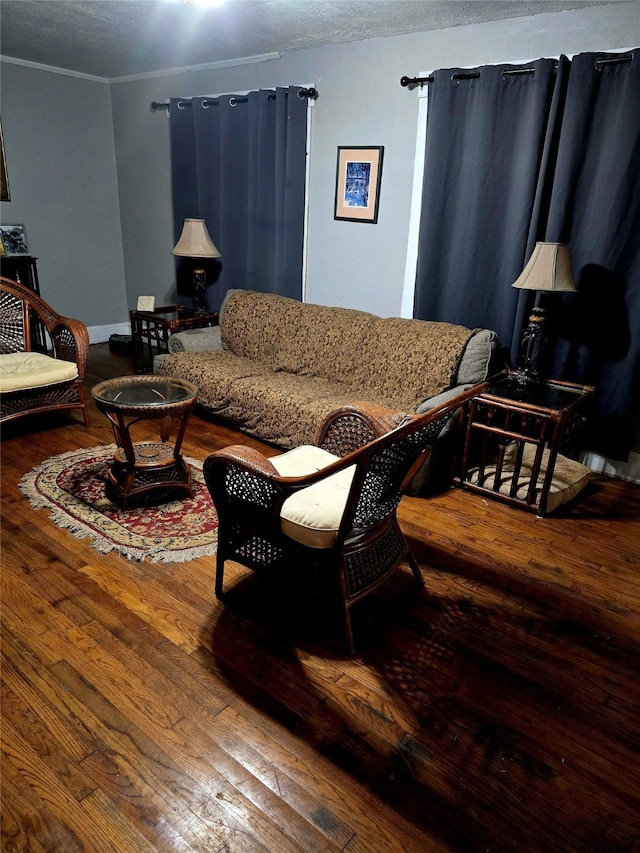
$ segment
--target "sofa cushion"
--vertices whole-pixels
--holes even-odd
[[[415,411],[424,400],[451,387],[455,379],[463,352],[473,332],[465,327],[447,323],[397,318],[381,318],[370,316],[367,324],[368,334],[360,351],[342,378],[359,397],[379,399],[394,407],[407,411]]]
[[[34,352],[17,352],[0,354],[0,392],[4,393],[56,384],[74,379],[79,375],[76,363],[54,358],[42,353]]]
[[[281,530],[289,537],[309,547],[322,548],[330,548],[334,544],[346,504],[356,467],[351,466],[295,493],[286,500],[281,511]],[[321,470],[340,458],[316,446],[301,446],[270,459],[278,474],[285,477],[301,476]]]
[[[250,291],[237,290],[228,294],[223,304],[224,309],[220,318],[221,336],[223,348],[240,357],[274,364],[278,340],[282,333],[279,309],[281,297]]]
[[[362,358],[362,351],[366,341],[372,316],[364,312],[343,308],[291,302],[282,305],[281,319],[282,331],[279,336],[276,358],[280,370],[306,376],[316,376],[332,381],[344,382],[345,378]]]
[[[263,377],[273,372],[273,367],[258,361],[239,357],[227,351],[208,351],[204,352],[181,352],[169,354],[159,366],[158,373],[176,376],[192,382],[199,387],[198,402],[210,411],[215,413],[224,408],[233,397],[232,388],[238,380],[249,377]]]
[[[353,364],[360,349],[358,343],[360,339],[358,317],[362,312],[303,303],[286,297],[249,291],[237,291],[228,297],[221,325],[223,347],[238,355],[247,358],[258,359],[274,366],[276,370],[303,375],[316,376],[330,380],[341,379],[345,372],[345,367]]]
[[[228,385],[224,395],[216,395],[216,399],[208,396],[213,391],[208,373],[201,376],[202,393],[208,409],[231,421],[248,434],[282,447],[290,448],[314,442],[318,427],[326,415],[336,409],[353,403],[355,396],[339,384],[316,377],[306,377],[281,372],[241,377]]]

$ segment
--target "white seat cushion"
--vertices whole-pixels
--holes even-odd
[[[0,354],[0,393],[40,387],[63,382],[76,378],[78,374],[77,366],[75,363],[53,358],[42,353],[34,352],[19,352]]]
[[[316,548],[330,548],[334,544],[347,501],[356,466],[350,467],[295,493],[284,502],[281,513],[281,528],[283,533],[304,545]],[[318,447],[304,445],[269,459],[279,474],[286,477],[302,476],[321,470],[340,458]]]

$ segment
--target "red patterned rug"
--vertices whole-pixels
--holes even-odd
[[[93,546],[104,553],[115,550],[131,560],[149,560],[153,562],[179,562],[215,554],[217,541],[217,516],[202,475],[202,463],[189,457],[184,457],[192,469],[194,497],[177,499],[170,495],[164,503],[156,496],[123,509],[110,499],[106,487],[106,474],[115,452],[115,444],[70,452],[50,458],[23,477],[19,487],[35,509],[48,508],[53,522],[80,539],[88,537],[94,540]]]

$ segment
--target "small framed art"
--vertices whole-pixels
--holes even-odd
[[[0,227],[0,236],[4,249],[4,254],[8,257],[29,255],[29,251],[26,239],[26,235],[24,225],[16,225],[2,224]]]
[[[155,308],[155,296],[139,296],[137,302],[137,311],[153,312]]]
[[[338,147],[335,205],[334,219],[373,223],[377,223],[384,146],[365,146],[363,147]]]

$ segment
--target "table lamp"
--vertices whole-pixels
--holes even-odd
[[[211,239],[204,220],[200,219],[186,218],[184,222],[183,229],[179,239],[172,251],[173,256],[197,259],[211,259],[221,257],[220,253]],[[208,283],[205,269],[197,265],[193,271],[193,304],[197,315],[202,315],[208,313],[206,290]]]
[[[571,268],[569,246],[565,244],[545,242],[537,242],[530,258],[520,275],[512,286],[521,289],[537,291],[536,304],[523,331],[521,341],[521,354],[522,366],[517,375],[519,380],[524,383],[535,381],[539,378],[540,363],[547,336],[547,311],[542,305],[543,293],[558,292],[576,292],[576,288]]]

